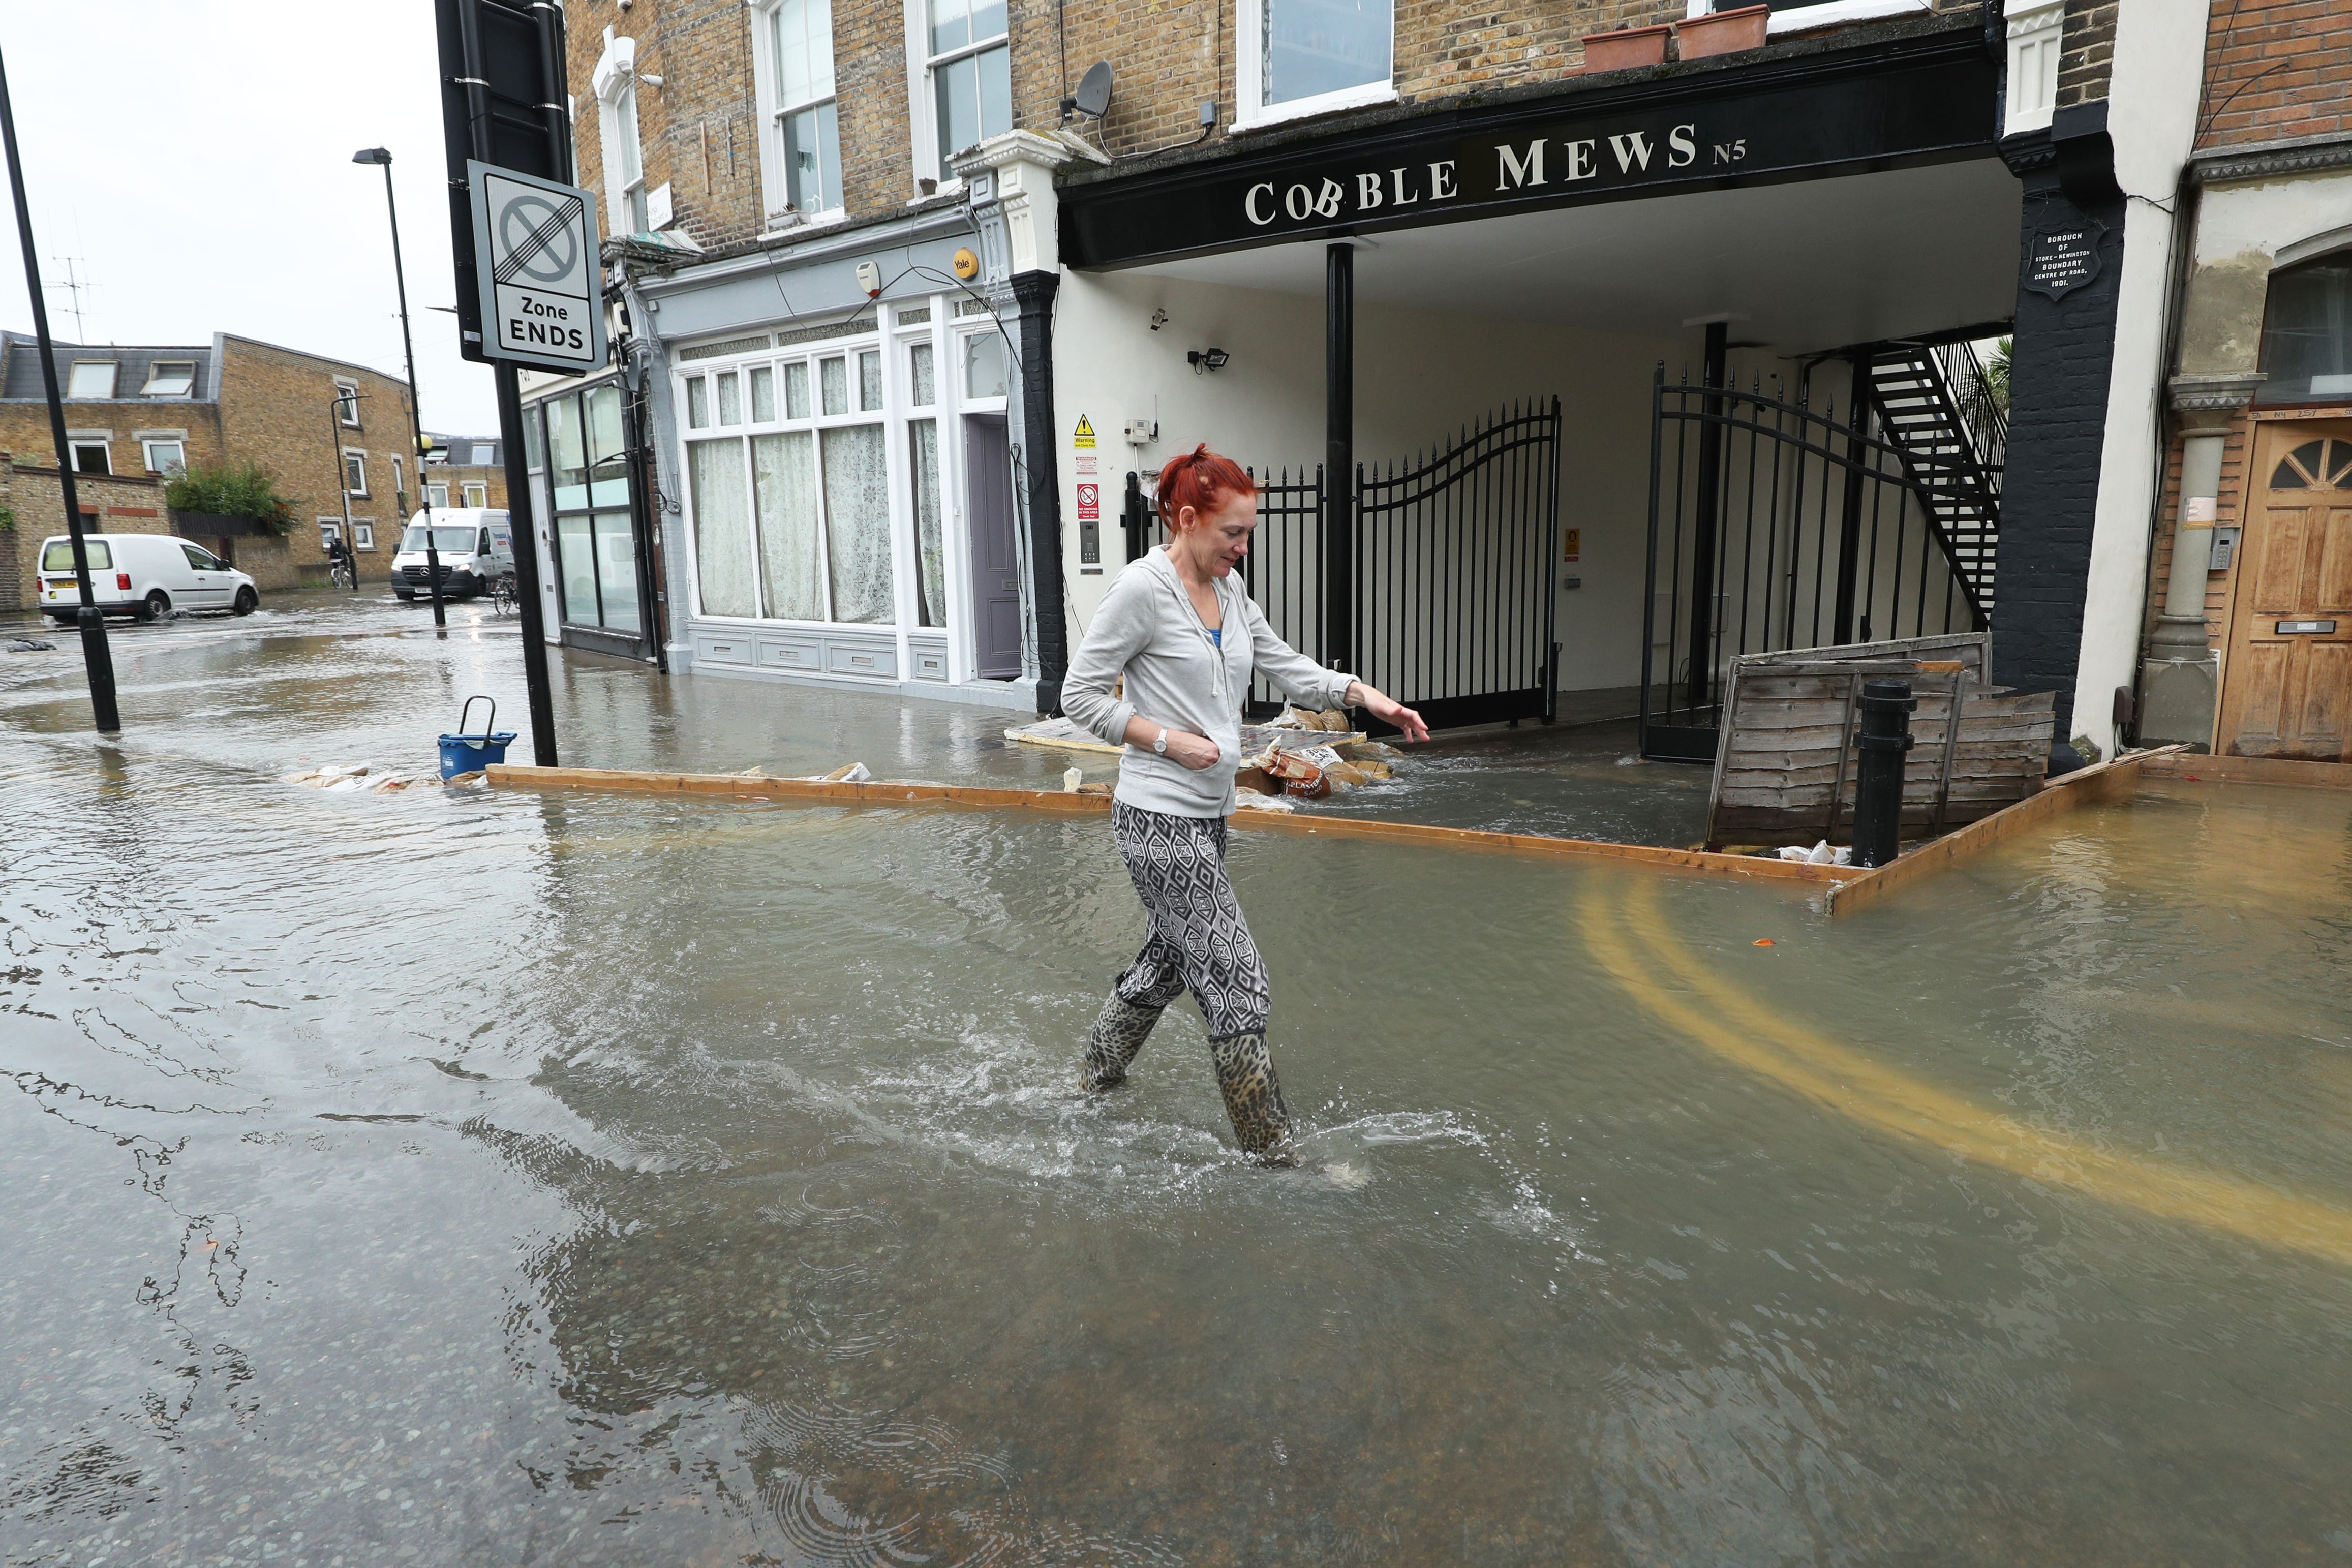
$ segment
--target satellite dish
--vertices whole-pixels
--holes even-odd
[[[1108,61],[1098,61],[1087,70],[1071,100],[1071,105],[1077,112],[1099,120],[1106,115],[1111,99],[1113,88],[1113,70]]]

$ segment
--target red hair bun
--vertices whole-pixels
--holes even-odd
[[[1171,458],[1160,471],[1156,484],[1157,508],[1164,526],[1174,532],[1177,516],[1186,506],[1194,509],[1196,517],[1204,517],[1223,504],[1224,497],[1234,495],[1255,497],[1257,488],[1247,472],[1230,459],[1209,450],[1203,442],[1189,454]]]

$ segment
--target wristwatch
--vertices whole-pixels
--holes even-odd
[[[1152,748],[1155,755],[1164,756],[1167,749],[1169,730],[1163,726],[1155,740]]]

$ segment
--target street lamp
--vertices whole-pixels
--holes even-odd
[[[421,426],[421,415],[405,291],[391,167],[394,158],[387,148],[362,149],[352,155],[353,163],[380,165],[383,170],[409,390],[413,442],[416,453],[428,560],[429,589],[436,626],[446,626],[439,559],[435,536],[429,490],[423,483],[422,467],[426,448]]]

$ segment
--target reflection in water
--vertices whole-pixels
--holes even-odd
[[[1308,1163],[1273,1176],[1238,1162],[1187,1006],[1106,1101],[1070,1092],[1076,1041],[1139,933],[1133,900],[1099,824],[1014,817],[472,791],[331,797],[277,782],[304,764],[363,759],[417,768],[463,695],[488,689],[520,714],[511,629],[467,606],[443,643],[404,611],[346,604],[125,632],[122,741],[101,747],[75,726],[69,667],[0,666],[0,803],[19,832],[0,886],[0,1169],[14,1222],[0,1273],[0,1555],[16,1562],[749,1563],[2266,1562],[2352,1550],[2346,1264],[2242,1228],[2185,1220],[2080,1174],[2158,1168],[2337,1214],[2352,1209],[2352,1020],[2339,1000],[2352,901],[2352,810],[2322,793],[2171,784],[2062,823],[1834,927],[1782,892],[1276,835],[1237,835],[1234,869],[1277,980],[1275,1026]],[[566,757],[598,763],[1045,779],[1065,759],[992,743],[1003,716],[687,679],[576,655],[561,665]],[[1501,782],[1417,785],[1428,807],[1484,821],[1682,809],[1578,797],[1588,763],[1557,737]],[[1976,1144],[1918,1136],[1921,1115],[1959,1107]],[[2065,1168],[2002,1163],[1994,1145],[2067,1150]]]

